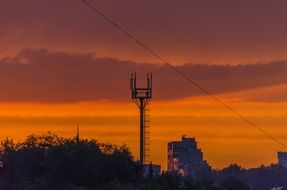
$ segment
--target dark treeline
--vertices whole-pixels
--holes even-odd
[[[257,168],[245,169],[238,165],[234,164],[228,167],[221,170],[215,171],[213,171],[212,179],[215,184],[219,184],[227,180],[228,179],[236,179],[248,185],[251,189],[260,190],[269,190],[274,187],[287,187],[287,169],[277,164],[273,164],[269,166],[263,166],[263,165]]]
[[[182,177],[176,174],[164,173],[159,176],[154,176],[150,175],[143,177],[141,174],[141,169],[126,146],[119,146],[106,143],[99,143],[94,140],[72,139],[62,138],[48,132],[47,134],[39,136],[34,135],[28,136],[24,142],[16,143],[11,140],[7,139],[1,142],[0,153],[0,189],[7,190],[91,190],[177,190],[244,190],[254,189],[263,190],[276,186],[287,186],[287,170],[278,165],[273,165],[266,167],[262,166],[258,168],[246,170],[236,165],[232,165],[224,169],[216,171],[212,171],[208,176],[206,173],[202,177],[195,180],[191,177]]]

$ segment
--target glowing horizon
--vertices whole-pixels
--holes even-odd
[[[151,124],[150,130],[151,134],[151,161],[161,164],[163,169],[166,167],[166,150],[167,142],[181,139],[183,133],[191,137],[195,137],[204,154],[204,158],[215,168],[221,168],[233,163],[237,163],[245,167],[254,167],[264,164],[268,164],[276,162],[276,152],[282,150],[282,148],[254,128],[250,126],[235,116],[223,107],[209,98],[192,98],[169,101],[152,101],[150,106]],[[134,102],[124,103],[103,102],[85,102],[60,104],[22,103],[0,103],[1,110],[6,110],[0,112],[2,131],[0,138],[3,140],[6,136],[17,141],[22,140],[31,133],[40,134],[50,131],[55,133],[60,136],[71,137],[75,135],[76,129],[76,123],[80,123],[81,138],[93,138],[103,142],[107,142],[119,144],[127,144],[136,158],[138,157],[139,141],[138,110]],[[226,99],[231,106],[242,114],[256,123],[269,134],[274,136],[283,142],[287,142],[284,137],[287,133],[284,129],[287,123],[286,117],[287,103],[261,103],[240,102]],[[260,160],[256,155],[263,155]]]

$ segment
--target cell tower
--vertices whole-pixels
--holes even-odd
[[[147,106],[152,97],[152,73],[148,73],[147,76],[147,87],[145,88],[139,88],[137,87],[136,78],[136,73],[132,73],[131,76],[130,82],[131,94],[133,100],[136,104],[138,107],[140,111],[140,165],[145,165],[148,161],[147,159],[149,155],[148,156],[149,146],[149,130],[148,132],[149,125],[149,121],[147,111],[148,111]]]

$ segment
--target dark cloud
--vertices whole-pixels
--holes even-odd
[[[0,60],[0,101],[17,102],[72,102],[92,100],[103,100],[128,101],[130,97],[129,82],[130,72],[138,72],[139,83],[143,86],[146,72],[152,71],[154,76],[154,98],[161,100],[203,95],[201,91],[194,87],[188,82],[180,77],[173,71],[164,65],[138,63],[110,58],[94,58],[93,54],[82,54],[59,52],[50,52],[46,50],[39,50],[25,49],[16,56]],[[280,62],[273,62],[268,64],[236,65],[210,65],[188,64],[175,67],[185,73],[211,92],[216,94],[220,94],[228,92],[233,92],[262,87],[266,87],[283,84],[287,84],[287,62],[284,61]]]

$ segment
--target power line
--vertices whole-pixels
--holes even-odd
[[[209,91],[203,87],[198,83],[181,71],[175,67],[166,60],[163,58],[153,50],[147,46],[141,41],[137,39],[134,35],[131,34],[121,26],[119,25],[115,22],[109,17],[104,14],[100,10],[96,8],[86,0],[79,0],[90,9],[92,10],[95,15],[100,16],[111,24],[118,30],[136,43],[149,53],[165,64],[183,78],[191,83],[196,87],[209,96],[222,105],[227,109],[233,113],[235,115],[241,119],[261,132],[262,134],[271,139],[276,143],[285,148],[286,148],[286,145],[282,143],[282,142],[266,132],[254,123],[238,112],[234,110],[234,109],[224,102],[218,98]]]

